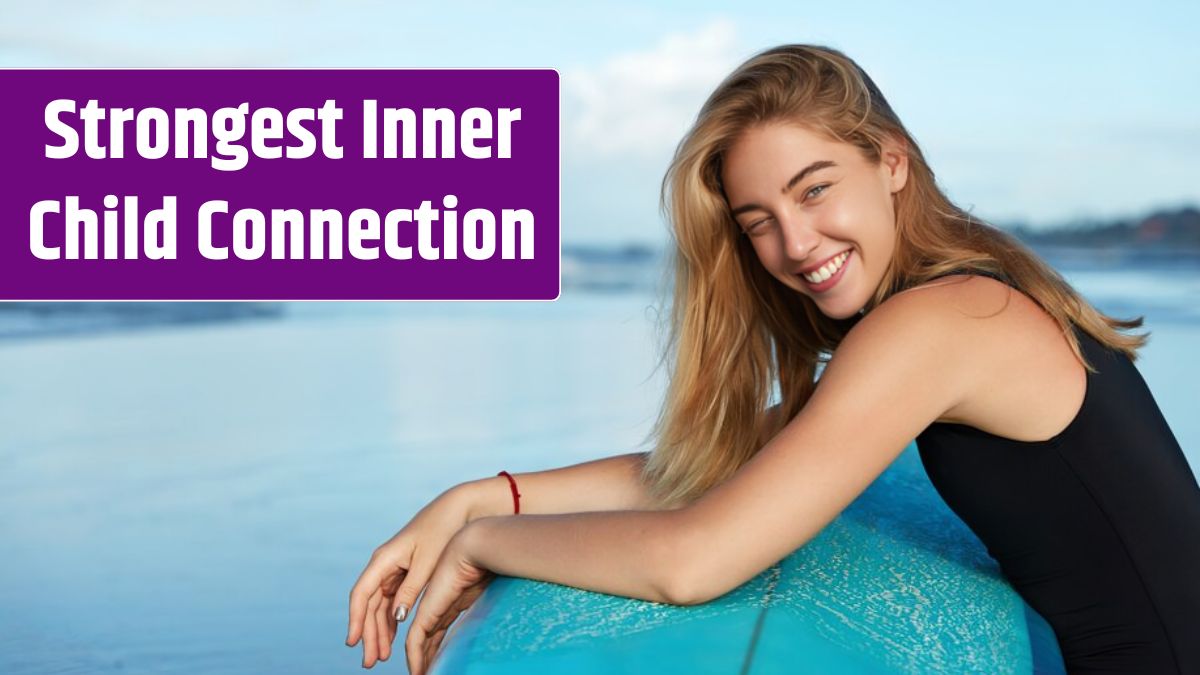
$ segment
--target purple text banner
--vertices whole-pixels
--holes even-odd
[[[0,300],[553,300],[560,292],[559,79],[552,70],[0,70],[0,126],[7,134],[0,156]]]

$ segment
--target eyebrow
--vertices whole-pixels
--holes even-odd
[[[820,160],[813,163],[802,169],[791,178],[781,190],[781,193],[785,193],[792,189],[795,185],[811,174],[823,169],[837,166],[836,162],[825,160]],[[765,210],[760,204],[751,203],[736,208],[732,210],[731,215],[736,216],[746,212],[758,209]]]

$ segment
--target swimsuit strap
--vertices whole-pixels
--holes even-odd
[[[1013,285],[1010,279],[1002,273],[994,273],[986,270],[964,269],[957,269],[937,275],[933,278],[936,279],[954,275],[977,275],[989,277],[1011,286]]]

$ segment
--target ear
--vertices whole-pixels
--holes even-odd
[[[894,136],[889,136],[884,142],[881,149],[880,164],[885,172],[885,177],[890,192],[894,194],[902,189],[907,183],[909,163],[907,143],[901,138]]]

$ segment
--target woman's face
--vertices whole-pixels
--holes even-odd
[[[780,122],[756,126],[744,132],[724,154],[722,179],[728,203],[739,226],[746,232],[763,267],[783,284],[810,297],[824,315],[837,319],[849,318],[864,307],[880,283],[893,252],[896,222],[892,195],[904,187],[907,177],[907,157],[897,146],[884,146],[881,163],[873,166],[854,145],[831,140],[795,124]]]

